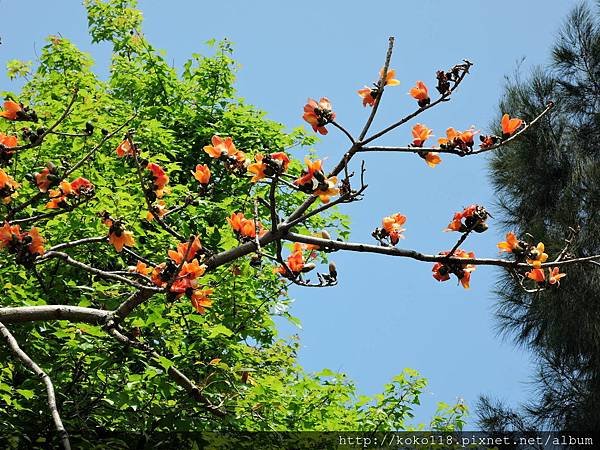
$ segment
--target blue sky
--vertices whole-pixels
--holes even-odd
[[[433,128],[437,139],[447,127],[487,129],[498,116],[497,106],[506,74],[512,74],[518,65],[525,75],[531,67],[548,62],[549,49],[567,12],[577,3],[572,1],[544,0],[488,2],[473,0],[446,2],[429,0],[388,2],[372,6],[357,1],[242,1],[203,2],[183,1],[164,2],[145,0],[139,2],[145,17],[144,30],[155,47],[166,50],[169,61],[179,68],[191,53],[209,51],[203,43],[212,38],[232,40],[240,67],[237,83],[238,94],[290,129],[302,124],[302,108],[307,98],[329,97],[337,114],[337,121],[357,133],[368,115],[355,91],[375,80],[384,58],[388,35],[397,37],[392,65],[402,85],[387,90],[374,131],[412,111],[415,105],[406,92],[420,79],[433,88],[436,69],[448,68],[466,58],[476,64],[452,100],[408,123],[422,122]],[[528,399],[532,391],[528,381],[533,369],[529,353],[498,337],[492,312],[495,300],[493,286],[501,272],[481,266],[472,276],[472,288],[466,292],[453,280],[440,284],[431,277],[431,264],[380,256],[335,253],[341,285],[328,289],[293,289],[293,313],[303,321],[301,331],[284,324],[282,333],[300,333],[302,347],[299,359],[308,371],[326,368],[343,371],[358,384],[361,393],[373,394],[406,366],[417,369],[431,381],[416,416],[418,421],[428,421],[438,401],[454,402],[460,397],[473,406],[479,394],[492,394],[512,404]],[[408,216],[406,238],[399,246],[433,253],[451,248],[459,235],[441,232],[456,211],[473,203],[483,204],[494,214],[496,208],[485,158],[444,158],[443,163],[432,170],[417,156],[402,154],[368,154],[366,158],[368,191],[365,200],[342,209],[353,217],[352,240],[373,243],[370,234],[384,216],[398,211]],[[0,0],[3,21],[0,65],[13,58],[33,60],[48,34],[61,34],[95,56],[98,72],[107,74],[109,47],[90,44],[84,10],[77,0],[56,2]],[[491,219],[489,232],[471,237],[463,247],[485,258],[497,255],[496,244],[506,233]],[[315,148],[332,165],[347,148],[345,138],[332,130]],[[411,141],[409,126],[376,141],[383,145],[405,145]],[[1,90],[17,89],[17,85],[3,77]]]

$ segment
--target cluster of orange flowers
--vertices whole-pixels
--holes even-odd
[[[487,230],[488,228],[487,224],[485,223],[489,215],[486,209],[482,206],[473,204],[463,210],[463,211],[455,213],[452,220],[444,231],[455,231],[463,233],[470,230],[481,233]]]
[[[374,106],[375,102],[379,98],[381,91],[378,84],[374,83],[372,89],[366,86],[363,88],[357,91],[359,96],[362,98],[362,102],[364,107],[368,106]],[[395,70],[389,69],[386,74],[384,82],[384,86],[395,86],[400,84],[399,80],[395,79]],[[383,68],[379,71],[380,79],[383,79]]]
[[[8,165],[11,159],[15,152],[14,148],[18,145],[18,140],[16,136],[12,135],[7,135],[0,132],[0,166],[4,166]]]
[[[56,166],[52,163],[48,163],[46,167],[39,172],[35,172],[33,179],[36,186],[42,193],[46,193],[52,185],[58,181],[57,170]]]
[[[382,228],[378,228],[371,234],[380,241],[387,238],[392,245],[396,245],[400,239],[405,237],[401,234],[406,230],[402,227],[406,221],[406,216],[399,213],[394,214],[383,218],[382,223]]]
[[[472,264],[465,264],[458,262],[436,262],[432,269],[433,277],[440,282],[450,280],[450,274],[454,274],[458,279],[463,288],[468,289],[470,285],[471,272],[475,270],[476,266]],[[474,252],[467,252],[460,249],[456,249],[451,257],[467,259],[474,259],[475,255]],[[439,255],[445,256],[450,254],[446,251],[444,252],[440,252]]]
[[[0,199],[3,204],[7,204],[11,202],[12,198],[15,196],[16,190],[21,186],[15,180],[2,169],[0,167]]]
[[[472,151],[474,144],[474,135],[480,132],[479,130],[475,131],[473,127],[467,130],[460,132],[451,127],[446,130],[446,137],[439,138],[438,141],[440,148],[449,150],[457,148],[465,152]]]
[[[44,241],[37,228],[33,227],[27,232],[22,232],[19,225],[12,225],[5,223],[0,229],[0,249],[5,248],[11,253],[16,255],[17,262],[27,265],[32,263],[35,258],[44,254]]]
[[[179,243],[176,250],[168,250],[169,260],[160,264],[153,268],[148,267],[145,263],[139,261],[136,266],[135,271],[144,275],[149,275],[153,283],[159,287],[163,287],[170,284],[170,292],[175,294],[178,299],[184,295],[187,295],[196,311],[201,314],[205,314],[205,308],[212,306],[212,300],[208,297],[214,291],[211,289],[200,289],[198,285],[198,279],[203,276],[208,266],[200,263],[204,257],[203,249],[200,241],[198,237],[194,236],[190,243]],[[177,273],[178,267],[182,268]]]
[[[53,189],[49,190],[49,196],[50,200],[45,206],[50,209],[63,208],[70,208],[69,199],[77,199],[81,197],[86,198],[92,197],[94,194],[94,186],[90,181],[82,177],[80,177],[70,182],[65,180],[61,181],[57,189]],[[38,188],[43,192],[42,188],[45,186],[46,190],[49,185],[48,174],[39,176],[40,184],[38,184]],[[36,177],[36,184],[38,183],[38,179]]]
[[[245,241],[255,239],[257,235],[261,238],[266,232],[266,231],[261,223],[254,220],[245,218],[244,214],[240,212],[241,213],[232,213],[231,217],[227,217],[227,221],[240,241]]]
[[[548,255],[545,251],[545,246],[543,242],[540,242],[536,245],[531,244],[517,238],[513,231],[506,234],[506,240],[497,244],[500,252],[507,252],[512,253],[515,257],[517,262],[526,262],[534,268],[524,274],[529,278],[541,284],[547,280],[541,265],[547,261]],[[548,268],[549,277],[547,282],[551,285],[555,284],[559,285],[559,280],[567,274],[561,273],[558,266],[551,269]]]
[[[326,178],[322,168],[322,160],[311,161],[308,159],[304,159],[307,166],[302,172],[300,177],[294,181],[294,183],[300,191],[318,196],[323,203],[328,203],[331,197],[338,195],[340,191],[337,185],[338,182],[337,177]]]
[[[328,130],[324,126],[335,120],[336,115],[332,110],[332,105],[328,98],[324,97],[319,100],[318,104],[314,99],[308,99],[304,109],[303,119],[311,125],[314,131],[324,135],[328,134]]]

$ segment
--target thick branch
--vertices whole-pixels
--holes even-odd
[[[19,323],[33,321],[64,320],[69,320],[75,322],[83,322],[95,324],[101,324],[105,322],[109,315],[109,311],[84,307],[65,305],[43,305],[41,306],[34,306],[12,307],[0,308],[0,321],[7,323]]]
[[[37,375],[45,383],[48,398],[47,402],[51,413],[54,424],[63,447],[66,450],[71,450],[68,434],[62,422],[57,406],[55,392],[51,379],[19,346],[17,341],[4,324],[0,322],[0,332],[6,340],[11,351],[26,367]]]

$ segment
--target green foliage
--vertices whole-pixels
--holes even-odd
[[[273,316],[282,315],[297,323],[296,319],[280,308],[288,301],[286,285],[265,261],[257,270],[245,257],[202,276],[203,286],[213,288],[213,307],[204,315],[197,314],[186,299],[172,301],[159,294],[137,308],[124,325],[140,341],[151,345],[161,356],[155,360],[113,340],[101,327],[64,321],[27,323],[10,327],[22,347],[53,379],[64,424],[81,447],[93,447],[95,439],[111,432],[124,431],[139,433],[215,430],[406,430],[426,381],[408,369],[374,398],[358,398],[356,387],[341,374],[328,371],[307,375],[296,362],[297,343],[278,339]],[[47,135],[42,145],[18,152],[8,170],[21,184],[15,206],[37,194],[31,175],[53,162],[61,171],[69,170],[87,153],[98,147],[69,178],[86,177],[96,186],[94,198],[70,212],[46,218],[38,224],[48,247],[86,237],[107,236],[108,230],[99,216],[105,211],[121,219],[136,238],[138,255],[156,262],[164,261],[168,249],[176,248],[177,239],[146,217],[147,207],[132,159],[115,157],[115,149],[129,128],[141,150],[141,157],[160,164],[169,174],[172,191],[164,199],[170,209],[186,203],[186,198],[198,196],[199,187],[190,173],[198,163],[210,165],[214,189],[165,221],[185,236],[198,235],[204,247],[215,253],[240,245],[225,219],[237,210],[254,217],[254,196],[266,196],[267,188],[249,183],[248,178],[232,175],[202,150],[214,134],[233,137],[237,147],[251,154],[314,144],[315,138],[298,128],[287,134],[282,125],[266,119],[264,113],[238,99],[234,89],[235,69],[230,42],[212,42],[213,56],[193,55],[179,75],[146,40],[141,31],[142,14],[131,0],[85,0],[92,41],[112,43],[114,52],[109,80],[102,82],[92,73],[92,59],[62,37],[50,36],[22,92],[8,95],[34,108],[41,122],[28,124],[30,133],[54,123],[74,97],[73,107],[55,134]],[[54,260],[33,268],[16,265],[11,258],[0,259],[0,296],[3,306],[65,304],[114,310],[133,290]],[[51,438],[53,428],[41,385],[0,345],[0,427],[5,435],[25,435],[39,444]],[[64,250],[74,259],[107,271],[125,271],[138,260],[126,252],[118,253],[105,241]],[[204,396],[230,413],[224,418],[216,418],[173,383],[166,373],[175,365],[199,386]],[[299,230],[312,233],[331,226],[341,238],[347,236],[349,219],[335,210],[328,215],[313,218]],[[461,412],[447,407],[432,423],[435,428],[449,429],[462,426]],[[282,214],[291,213],[306,197],[296,192],[277,197]],[[24,217],[48,213],[44,195],[18,213]],[[28,63],[11,62],[8,69],[16,77],[31,72]],[[1,132],[15,134],[23,131],[17,122],[1,122]],[[120,128],[124,129],[99,147],[104,135]],[[269,211],[261,207],[258,218],[269,224]],[[291,163],[290,172],[300,173],[299,163]]]

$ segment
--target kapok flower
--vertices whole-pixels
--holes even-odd
[[[50,201],[46,204],[46,208],[53,209],[69,206],[68,201],[71,198],[76,198],[81,196],[86,197],[91,197],[94,193],[94,186],[90,181],[82,177],[80,177],[70,182],[65,180],[61,181],[57,189],[53,189],[49,190]],[[43,181],[43,176],[39,179]]]
[[[7,248],[9,252],[17,254],[17,261],[23,263],[30,263],[36,257],[44,254],[44,240],[36,227],[32,227],[29,232],[22,232],[19,225],[11,225],[6,221],[0,229],[0,248]],[[29,256],[26,256],[19,250],[25,247]]]
[[[414,139],[411,146],[418,147],[422,147],[424,143],[432,134],[432,130],[424,125],[419,123],[418,123],[413,126],[412,130],[412,134]]]
[[[337,186],[338,181],[336,176],[327,179],[322,183],[320,183],[318,188],[313,193],[314,195],[319,196],[320,200],[324,203],[328,203],[331,197],[339,195],[340,190]]]
[[[4,111],[0,112],[0,117],[3,117],[9,120],[18,120],[19,115],[22,111],[22,106],[18,103],[11,100],[6,100],[3,107]]]
[[[485,222],[489,215],[486,209],[482,206],[473,204],[463,209],[463,211],[455,213],[452,220],[444,231],[455,231],[463,233],[471,230],[480,233],[486,231],[488,227]]]
[[[124,226],[120,220],[115,220],[107,219],[103,221],[105,224],[110,226],[109,231],[109,241],[114,247],[116,251],[120,253],[123,249],[123,247],[131,247],[135,246],[135,241],[132,232],[125,230]]]
[[[518,240],[515,234],[511,231],[506,234],[506,241],[500,242],[496,245],[498,246],[500,252],[521,253],[524,251],[521,241]]]
[[[425,161],[429,167],[433,168],[437,165],[442,162],[442,160],[438,152],[426,152],[424,156]]]
[[[288,156],[283,152],[276,152],[265,156],[260,153],[255,156],[256,163],[253,163],[248,166],[248,171],[254,174],[251,180],[254,183],[268,176],[272,176],[283,173],[287,170],[290,161]]]
[[[396,245],[400,239],[405,238],[402,234],[406,229],[401,227],[406,223],[406,216],[399,213],[397,213],[390,216],[384,217],[382,221],[382,226],[384,232],[382,237],[388,236],[392,245]]]
[[[423,107],[430,104],[430,99],[427,86],[421,81],[417,81],[416,86],[410,89],[409,93],[412,97],[418,101],[419,107]]]
[[[165,171],[158,164],[154,163],[149,163],[146,167],[151,173],[152,180],[153,186],[153,190],[157,198],[162,198],[165,192],[165,188],[169,181],[169,178]]]
[[[261,237],[266,233],[261,223],[254,220],[245,218],[243,213],[232,213],[231,217],[227,218],[228,223],[229,223],[233,230],[240,239],[255,239],[258,230],[258,236]]]
[[[196,180],[202,185],[206,185],[208,184],[210,180],[211,174],[209,167],[206,165],[198,164],[197,166],[196,164],[195,172],[193,171],[191,172]]]
[[[211,307],[213,303],[209,296],[215,291],[212,289],[198,289],[193,291],[192,295],[190,300],[191,300],[192,305],[199,314],[204,314],[207,308]]]
[[[20,225],[11,225],[6,221],[0,229],[0,248],[8,247],[13,241],[18,241],[22,238],[21,234]]]
[[[365,87],[357,91],[358,95],[363,99],[362,102],[364,107],[368,106],[373,106],[379,94],[379,90],[376,88],[370,88],[366,86]]]
[[[82,177],[78,177],[70,183],[71,189],[73,193],[77,196],[84,195],[88,195],[93,192],[94,188],[93,184],[87,179]]]
[[[168,253],[169,258],[176,264],[180,264],[184,259],[188,262],[191,261],[197,257],[202,249],[202,246],[199,238],[195,236],[191,243],[191,247],[187,242],[177,244],[177,250],[169,250]]]
[[[36,172],[34,175],[35,184],[40,191],[44,193],[48,191],[49,187],[53,185],[57,178],[56,175],[56,168],[53,164],[49,163],[41,172]]]
[[[536,268],[540,268],[542,263],[546,262],[548,255],[544,251],[545,247],[543,243],[539,242],[536,247],[529,249],[528,254],[527,263],[535,267]]]
[[[212,145],[204,146],[203,148],[206,153],[210,156],[217,159],[229,159],[241,163],[245,163],[246,158],[245,153],[236,148],[231,137],[222,138],[214,134],[211,139]]]
[[[386,75],[385,81],[384,82],[384,86],[395,86],[400,84],[399,80],[395,79],[396,74],[394,69],[388,69]],[[383,74],[384,68],[383,68],[379,70],[380,79],[383,78]]]
[[[155,216],[162,218],[167,212],[167,206],[164,200],[160,200],[151,205],[151,209],[146,214],[146,220],[150,222],[153,221]]]
[[[454,274],[459,280],[464,289],[468,289],[470,285],[471,272],[475,270],[476,266],[472,264],[465,264],[457,262],[436,262],[432,268],[433,276],[437,281],[446,281],[450,279],[450,274]],[[451,256],[455,258],[472,259],[476,258],[474,252],[467,252],[458,248]],[[450,252],[440,252],[439,255],[448,255]]]
[[[314,99],[309,98],[306,105],[304,107],[303,119],[310,124],[315,132],[318,132],[323,135],[327,135],[328,131],[324,126],[336,119],[336,114],[332,111],[332,107],[331,103],[327,97],[324,97],[319,100],[318,104]]]
[[[520,128],[523,123],[523,120],[518,118],[510,118],[509,114],[504,114],[501,121],[502,132],[505,139],[509,137],[516,132],[518,128]]]
[[[286,263],[287,268],[282,265],[274,269],[275,272],[280,274],[284,276],[289,276],[288,270],[291,271],[294,277],[301,272],[302,272],[305,266],[305,262],[303,254],[302,249],[297,249],[288,256]]]
[[[545,275],[543,270],[539,268],[535,268],[528,272],[526,274],[527,277],[537,282],[537,283],[541,283],[545,281]]]
[[[322,176],[317,175],[317,177],[324,179],[324,176],[322,168],[322,160],[311,161],[307,158],[305,158],[306,169],[303,169],[301,177],[295,180],[294,184],[298,186],[302,186],[313,182],[311,181],[315,178],[315,174],[318,173],[322,174]]]
[[[149,266],[145,263],[141,261],[138,261],[135,267],[129,269],[132,271],[140,274],[145,276],[150,274],[153,272],[153,268]]]
[[[0,133],[0,145],[4,147],[9,148],[15,147],[18,145],[18,141],[17,136],[13,135],[7,135],[3,133]]]
[[[134,150],[129,139],[125,139],[118,145],[116,149],[116,153],[118,157],[133,156],[134,154]]]
[[[557,286],[560,285],[560,279],[566,276],[566,273],[560,273],[560,271],[559,267],[555,267],[550,270],[549,268],[549,275],[548,280],[549,284],[553,285],[556,284]]]
[[[45,251],[44,248],[44,241],[43,237],[39,234],[39,229],[33,226],[30,231],[25,235],[30,238],[30,242],[28,245],[28,250],[33,256],[43,255]]]
[[[5,204],[9,204],[16,191],[20,186],[15,180],[2,169],[0,167],[0,200]]]

